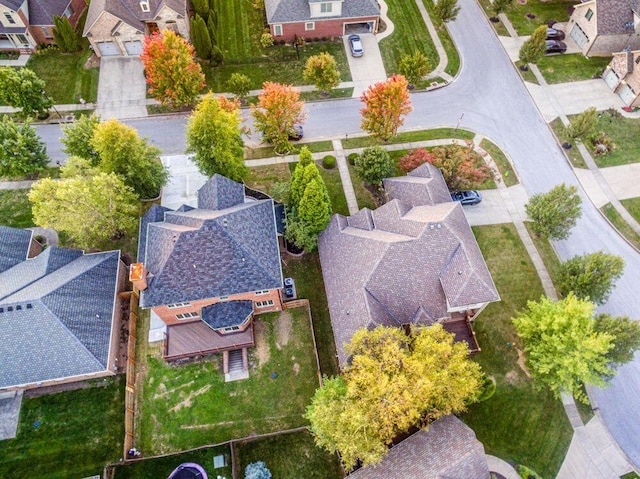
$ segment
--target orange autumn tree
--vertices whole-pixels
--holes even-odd
[[[303,122],[306,116],[304,109],[304,102],[300,100],[300,93],[290,85],[268,82],[263,83],[263,92],[259,95],[257,106],[252,106],[252,114],[256,130],[262,133],[264,140],[274,145],[277,152],[286,153],[292,149],[288,141],[290,135],[294,134],[294,126]]]
[[[377,83],[369,87],[362,95],[360,99],[366,106],[360,110],[362,116],[361,127],[377,139],[385,141],[396,135],[398,129],[404,122],[404,118],[412,109],[408,89],[408,83],[404,75],[394,75],[386,81]]]
[[[200,66],[194,59],[194,48],[186,40],[169,30],[165,30],[161,33],[156,33],[151,36],[145,36],[143,47],[143,52],[140,57],[145,67],[146,81],[149,86],[149,93],[164,105],[174,107],[192,105],[205,86],[205,78]]]

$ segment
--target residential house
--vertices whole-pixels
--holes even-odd
[[[142,44],[144,35],[149,35],[164,30],[171,30],[189,40],[189,25],[186,0],[92,0],[89,7],[83,35],[88,38],[97,56],[139,56],[142,52]]]
[[[297,38],[316,38],[340,36],[358,32],[376,32],[378,28],[380,11],[378,4],[375,0],[265,0],[266,17],[271,33],[275,40],[291,41]]]
[[[626,48],[635,50],[640,49],[640,0],[590,0],[576,5],[567,25],[566,30],[579,47],[585,56],[608,56],[613,53],[622,51]]]
[[[273,200],[245,197],[243,185],[216,174],[198,191],[198,208],[183,206],[175,211],[159,206],[153,206],[141,221],[138,263],[132,266],[129,277],[140,291],[140,306],[151,309],[151,326],[149,342],[163,340],[163,355],[168,360],[222,352],[224,373],[229,373],[229,361],[242,356],[242,370],[248,371],[247,348],[254,346],[253,314],[282,310],[282,293],[283,283],[277,227]]]
[[[631,107],[640,106],[640,50],[635,51],[624,51],[613,54],[612,60],[604,71],[602,77],[609,87],[616,93],[617,93],[626,105]]]
[[[118,293],[122,290],[126,273],[118,251],[85,254],[81,251],[51,246],[35,256],[39,248],[35,248],[31,231],[0,226],[0,341],[0,390],[19,390],[112,375],[116,373],[121,308]]]
[[[347,477],[353,479],[490,479],[490,473],[482,443],[478,441],[473,431],[455,416],[450,415],[433,422],[428,429],[422,429],[391,448],[379,464],[365,467],[357,470]]]
[[[342,367],[348,360],[344,347],[359,328],[374,328],[379,325],[392,326],[426,326],[441,322],[445,330],[456,334],[456,340],[467,342],[471,351],[479,351],[471,323],[489,302],[499,301],[499,296],[460,204],[452,201],[440,171],[429,164],[424,164],[403,177],[384,179],[384,187],[389,201],[375,210],[363,209],[351,216],[334,215],[325,231],[319,235],[319,252],[339,362]]]
[[[33,52],[38,44],[49,44],[54,43],[53,34],[53,16],[64,16],[68,18],[71,24],[75,27],[86,6],[85,0],[0,0],[0,50],[8,51],[15,50]]]

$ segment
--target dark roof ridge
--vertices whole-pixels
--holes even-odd
[[[375,302],[380,305],[383,309],[398,325],[402,325],[402,324],[393,313],[393,312],[388,309],[386,305],[385,305],[380,301],[377,298],[367,287],[366,284],[364,288],[364,289]]]

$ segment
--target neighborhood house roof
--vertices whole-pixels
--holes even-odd
[[[253,312],[253,302],[249,300],[241,301],[229,301],[216,303],[202,308],[201,319],[209,326],[213,329],[218,329],[242,325]]]
[[[145,32],[145,21],[149,21],[155,19],[162,8],[166,6],[181,15],[186,15],[186,0],[147,0],[149,7],[149,12],[144,12],[140,5],[140,0],[92,0],[89,5],[83,34],[85,37],[103,12],[109,13],[141,32]]]
[[[32,231],[26,230],[18,229],[0,225],[0,273],[14,266],[27,259],[31,241]],[[0,282],[0,287],[2,286]]]
[[[334,214],[327,228],[319,237],[319,250],[329,307],[340,364],[344,364],[347,358],[343,347],[360,327],[373,328],[378,325],[395,326],[407,324],[427,325],[449,319],[452,311],[462,311],[485,303],[499,300],[499,296],[460,204],[452,201],[447,192],[444,203],[446,187],[438,169],[422,168],[414,171],[408,177],[385,180],[385,184],[394,186],[388,192],[390,201],[376,210],[364,209],[349,217]],[[417,185],[430,191],[416,193],[414,202],[409,192],[415,192]]]
[[[422,429],[390,449],[379,464],[361,468],[348,476],[352,479],[489,479],[490,475],[482,443],[476,439],[475,432],[454,416],[446,416],[432,423],[428,430]]]
[[[89,254],[51,246],[33,259],[25,260],[0,274],[0,388],[104,371],[108,368],[108,362],[115,297],[118,281],[119,251]]]
[[[17,12],[20,8],[24,2],[26,0],[0,0],[0,5],[3,5],[8,8],[12,10]]]
[[[598,35],[615,34],[634,33],[634,12],[640,14],[640,0],[595,0],[597,27]]]
[[[62,16],[70,2],[70,0],[28,0],[29,14],[29,25],[53,25],[53,15]]]
[[[278,23],[297,22],[312,20],[310,11],[309,0],[265,0],[265,6],[267,17],[268,24]],[[378,16],[380,12],[378,5],[374,0],[342,0],[342,14],[328,17],[314,18],[313,20],[320,21],[327,19],[344,18],[352,18]]]
[[[143,218],[141,224],[146,233],[141,235],[139,249],[149,274],[147,279],[148,287],[141,294],[141,306],[148,307],[226,296],[283,287],[273,201],[267,200],[245,202],[244,194],[235,194],[238,190],[232,183],[243,190],[241,185],[219,175],[214,175],[199,191],[199,205],[210,207],[220,206],[224,209],[190,209],[186,211],[177,211],[152,209]],[[165,218],[157,222],[162,212]]]

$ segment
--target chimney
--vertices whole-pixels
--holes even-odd
[[[147,276],[148,272],[145,267],[143,263],[134,263],[130,265],[129,279],[132,283],[134,287],[140,291],[144,291],[147,287]]]

